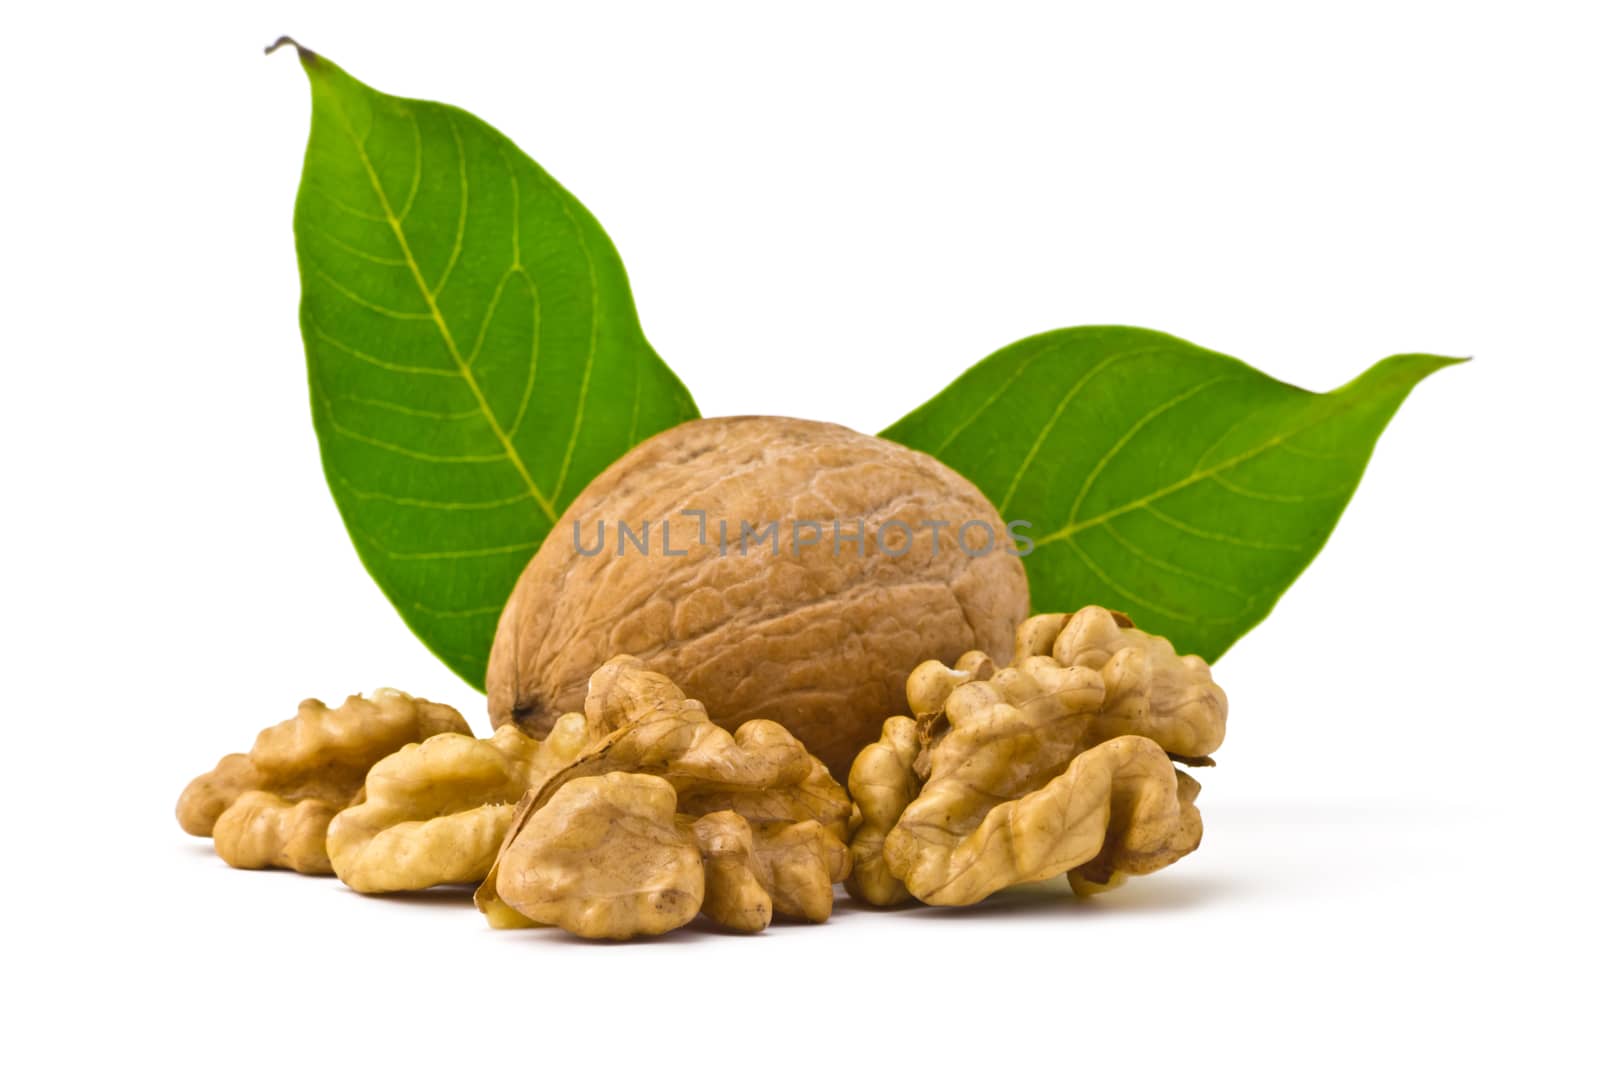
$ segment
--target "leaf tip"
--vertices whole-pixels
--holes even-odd
[[[270,55],[286,46],[293,47],[296,51],[303,65],[309,66],[317,62],[320,57],[313,51],[301,45],[291,37],[282,35],[264,49],[264,55]]]
[[[1360,376],[1355,381],[1374,381],[1386,379],[1400,386],[1407,392],[1414,386],[1442,369],[1471,362],[1471,357],[1459,357],[1420,353],[1412,353],[1391,356],[1376,363]]]
[[[1413,358],[1419,360],[1421,372],[1418,376],[1418,380],[1429,377],[1438,371],[1447,368],[1472,362],[1472,357],[1462,357],[1425,354]]]

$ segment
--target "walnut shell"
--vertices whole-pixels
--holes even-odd
[[[574,500],[523,573],[500,619],[487,674],[490,715],[497,726],[509,721],[541,737],[560,714],[582,709],[588,678],[611,657],[628,653],[673,679],[726,729],[756,717],[781,722],[840,777],[889,716],[906,714],[905,682],[910,668],[927,659],[951,661],[967,649],[983,649],[1001,663],[1009,661],[1013,631],[1028,613],[1027,579],[1001,516],[972,484],[928,455],[833,425],[771,416],[694,420],[641,443],[600,475]],[[776,540],[756,540],[776,522]]]

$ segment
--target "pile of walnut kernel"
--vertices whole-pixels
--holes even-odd
[[[968,652],[951,667],[929,660],[912,671],[906,689],[913,716],[891,717],[851,766],[848,793],[783,725],[756,718],[728,732],[667,678],[632,657],[616,656],[592,675],[583,710],[561,716],[541,741],[506,724],[488,738],[474,738],[456,711],[388,689],[336,708],[306,700],[295,718],[264,730],[249,753],[230,755],[183,791],[177,815],[186,832],[213,837],[217,853],[232,866],[334,874],[359,893],[382,893],[479,882],[476,903],[495,927],[555,925],[582,937],[621,939],[669,932],[703,915],[719,926],[744,933],[762,930],[778,915],[820,923],[830,917],[836,883],[867,904],[970,905],[1006,887],[1065,875],[1078,894],[1102,891],[1180,859],[1199,845],[1198,783],[1173,764],[1206,765],[1223,738],[1228,703],[1206,665],[1104,608],[1090,607],[1069,615],[1036,615],[1019,626],[1011,666],[999,669],[984,651]]]

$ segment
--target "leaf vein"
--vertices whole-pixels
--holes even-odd
[[[319,267],[313,267],[317,274],[328,286],[354,304],[389,318],[405,321],[426,321],[431,317],[425,312],[410,312],[392,308],[372,301],[340,283]]]
[[[1023,462],[1016,469],[1006,492],[997,509],[1002,515],[1006,513],[1017,489],[1036,458],[1039,451],[1072,401],[1092,379],[1108,367],[1124,360],[1160,350],[1158,346],[1147,346],[1112,353],[1101,360],[1081,376],[1064,395],[1045,425],[1035,437]]]
[[[469,185],[466,164],[464,143],[454,118],[447,112],[446,117],[457,150],[459,177],[459,202],[456,228],[452,249],[444,269],[431,294],[435,298],[443,291],[451,276],[462,252],[469,204]]]
[[[445,377],[454,380],[459,378],[452,369],[413,365],[386,360],[349,345],[330,334],[322,327],[313,314],[307,312],[306,319],[315,335],[335,349],[361,361],[383,369],[399,373],[415,374]]]
[[[472,392],[490,428],[499,439],[505,454],[527,486],[531,495],[552,524],[557,521],[557,514],[532,477],[525,464],[497,420],[470,367],[466,366],[447,323],[428,288],[405,234],[400,219],[396,217],[364,145],[356,135],[341,104],[339,110],[347,135],[355,145],[362,165],[379,200],[415,282],[428,305],[431,316],[462,379]]]
[[[1177,519],[1160,510],[1152,503],[1146,503],[1142,510],[1166,525],[1199,538],[1248,549],[1265,551],[1300,552],[1305,551],[1311,546],[1305,543],[1281,543],[1258,541],[1197,527]]]
[[[579,221],[574,215],[564,197],[558,195],[556,199],[571,226],[586,264],[589,281],[590,305],[590,323],[587,349],[571,433],[568,439],[553,495],[557,500],[561,499],[585,416],[593,368],[596,356],[599,327],[599,285],[595,263]]]
[[[1230,379],[1233,375],[1218,375],[1174,396],[1153,408],[1135,421],[1123,435],[1105,452],[1084,481],[1070,510],[1068,520],[1069,525],[1077,519],[1082,504],[1090,490],[1112,459],[1155,419],[1185,402],[1205,390]]]
[[[1049,350],[1048,346],[1041,346],[1020,363],[1017,369],[999,388],[995,390],[948,434],[931,452],[938,456],[992,406],[1030,369],[1045,352]]]
[[[1203,621],[1195,617],[1176,613],[1171,609],[1149,600],[1118,582],[1103,570],[1089,555],[1075,538],[1066,542],[1069,547],[1078,555],[1081,560],[1106,586],[1114,591],[1128,603],[1183,622],[1197,624]]]
[[[1339,461],[1340,460],[1358,460],[1364,458],[1366,453],[1358,450],[1329,452],[1308,449],[1286,443],[1280,447],[1288,453],[1311,459]]]
[[[383,223],[387,220],[383,215],[371,213],[355,207],[349,204],[326,189],[319,183],[307,181],[307,188],[324,198],[335,208],[350,216],[372,222]]]
[[[376,265],[392,267],[403,267],[405,263],[404,259],[379,256],[365,251],[347,243],[326,230],[317,230],[317,236],[350,255]]]
[[[1180,566],[1147,553],[1118,531],[1113,523],[1106,523],[1103,530],[1128,552],[1140,560],[1156,568],[1232,595],[1240,600],[1248,607],[1255,599],[1251,594],[1212,577]]]
[[[420,461],[445,464],[472,464],[505,462],[505,457],[498,453],[475,455],[455,455],[424,452],[402,444],[362,433],[351,429],[338,422],[332,415],[330,405],[327,416],[330,425],[340,436]]]
[[[508,432],[514,438],[519,431],[528,410],[538,373],[543,320],[543,307],[538,287],[519,264],[517,271],[527,284],[533,307],[533,320],[531,334],[529,368],[517,409]]]
[[[413,601],[411,607],[416,610],[428,615],[440,618],[466,618],[487,615],[499,615],[503,610],[503,605],[486,605],[465,609],[442,609],[430,607],[420,602]]]
[[[432,499],[400,496],[360,487],[340,471],[330,471],[343,488],[354,497],[363,500],[422,510],[453,511],[490,510],[522,502],[528,499],[526,492],[494,500],[480,501],[443,501]]]
[[[1071,538],[1077,533],[1143,507],[1152,502],[1164,498],[1214,476],[1218,473],[1241,465],[1261,455],[1296,435],[1327,421],[1352,406],[1354,402],[1343,404],[1332,402],[1320,416],[1272,436],[1257,445],[1223,461],[1204,471],[1196,471],[1171,484],[1152,491],[1144,496],[1117,506],[1091,518],[1072,524],[1068,524],[1035,540],[1036,546]]]
[[[444,549],[413,552],[409,551],[395,551],[375,542],[376,547],[392,560],[418,562],[423,561],[477,558],[521,552],[531,552],[537,548],[540,542],[536,541],[468,549]]]
[[[1241,485],[1226,478],[1219,472],[1212,472],[1210,479],[1227,491],[1243,497],[1275,503],[1294,504],[1310,503],[1333,498],[1343,495],[1348,491],[1343,486],[1327,492],[1311,494],[1289,494],[1258,490]]]
[[[440,422],[453,422],[476,418],[480,415],[475,409],[455,412],[441,412],[418,408],[364,395],[347,393],[340,395],[337,399],[409,416]]]
[[[413,136],[413,165],[410,189],[398,215],[399,222],[403,225],[408,218],[421,186],[423,145],[420,125],[414,111],[408,108],[405,113],[409,120]],[[364,158],[366,154],[363,141],[359,146]],[[380,217],[377,221],[389,221]]]

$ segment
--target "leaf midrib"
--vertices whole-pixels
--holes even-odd
[[[1085,530],[1095,527],[1213,477],[1221,472],[1231,469],[1283,444],[1292,438],[1355,406],[1363,397],[1354,397],[1345,403],[1331,402],[1324,413],[1289,430],[1274,435],[1255,447],[1205,469],[1197,469],[1178,481],[1155,490],[1143,496],[1084,520],[1073,522],[1034,540],[1036,547],[1071,538]]]
[[[507,457],[527,487],[529,493],[553,527],[559,518],[550,501],[540,489],[508,436],[499,423],[469,366],[464,361],[432,292],[422,276],[419,265],[361,139],[357,136],[341,101],[333,93],[335,106],[342,127],[356,151],[409,271],[428,308],[429,314],[460,376],[471,392],[487,424],[501,445]]]

